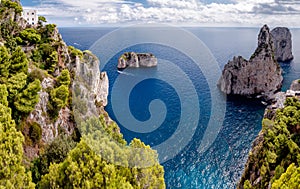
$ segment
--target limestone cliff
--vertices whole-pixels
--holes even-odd
[[[119,58],[118,63],[118,69],[124,69],[127,67],[153,67],[157,66],[157,59],[153,54],[149,53],[140,53],[130,52],[126,52]]]
[[[221,78],[219,80],[218,84],[221,90],[222,91],[227,94],[241,95],[251,97],[261,97],[265,99],[265,100],[269,100],[273,98],[274,93],[278,91],[281,87],[283,78],[282,75],[282,71],[274,56],[273,44],[270,32],[268,26],[264,25],[261,29],[258,38],[258,46],[254,53],[249,60],[247,60],[240,56],[234,58],[225,65]]]
[[[278,27],[276,28],[275,28],[271,31],[272,39],[274,47],[274,55],[276,60],[279,61],[286,62],[284,61],[289,61],[293,59],[292,50],[292,37],[291,33],[289,29],[285,27]]]
[[[49,102],[49,98],[50,94],[47,92],[54,87],[55,81],[50,77],[43,79],[42,85],[42,89],[39,93],[39,101],[35,108],[28,117],[28,121],[37,123],[41,126],[42,130],[42,142],[48,143],[52,141],[59,134],[58,130],[63,129],[64,132],[69,135],[74,131],[75,124],[71,117],[71,111],[69,107],[62,108],[59,112],[57,120],[54,122],[49,118],[47,105]],[[89,99],[91,103],[101,103],[101,106],[107,106],[108,86],[108,78],[106,72],[100,73],[99,66],[99,60],[93,55],[91,53],[85,52],[83,58],[81,59],[77,57],[75,67],[72,67],[69,69],[80,72],[85,79],[89,81],[88,86],[91,86],[92,92]],[[84,87],[83,85],[79,87]]]
[[[100,72],[100,71],[99,67],[100,63],[97,57],[90,52],[85,50],[82,61],[78,57],[76,60],[76,64],[75,71],[77,76],[80,76],[83,81],[84,85],[78,86],[81,90],[86,91],[87,89],[92,92],[89,96],[90,101],[96,104],[101,104],[101,106],[106,106],[107,104],[107,99],[109,87],[109,81],[106,72]],[[78,81],[77,84],[79,83]]]

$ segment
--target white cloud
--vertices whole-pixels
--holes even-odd
[[[140,3],[122,0],[60,0],[54,0],[50,3],[45,1],[38,7],[40,14],[47,16],[49,20],[60,24],[65,24],[73,25],[80,22],[86,25],[111,24],[120,24],[145,22],[160,23],[170,23],[188,25],[194,25],[233,26],[260,26],[265,23],[272,25],[283,25],[291,27],[300,27],[300,3],[295,1],[291,1],[287,4],[286,1],[274,0],[232,0],[232,3],[227,4],[217,3],[204,4],[197,0],[147,0],[147,6]],[[65,23],[69,21],[71,23]]]

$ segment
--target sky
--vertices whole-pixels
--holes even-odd
[[[159,23],[181,26],[224,27],[261,27],[264,23],[274,27],[279,26],[293,27],[300,28],[300,0],[20,0],[25,9],[37,9],[39,14],[46,17],[49,23],[55,23],[60,27],[97,26],[107,26],[130,25],[142,23]]]

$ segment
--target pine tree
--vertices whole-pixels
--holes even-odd
[[[23,52],[22,48],[18,46],[14,52],[13,52],[10,61],[11,59],[11,62],[9,70],[11,76],[12,76],[18,73],[22,72],[26,74],[27,74],[28,70],[28,60],[25,53]]]
[[[39,99],[39,97],[38,93],[41,89],[40,81],[37,78],[36,80],[29,84],[26,89],[19,93],[18,94],[14,103],[15,106],[17,110],[24,113],[28,113],[32,111],[34,108]]]
[[[130,147],[123,144],[117,145],[115,140],[111,140],[111,134],[104,132],[106,125],[102,125],[98,118],[94,117],[90,118],[80,126],[84,134],[81,139],[81,142],[72,150],[70,152],[64,161],[58,164],[52,164],[49,169],[49,173],[43,176],[41,181],[39,183],[39,188],[107,188],[111,189],[126,188],[147,188],[164,189],[165,187],[163,175],[164,175],[163,167],[158,164],[157,157],[157,153],[151,149],[139,140],[136,139],[132,141]],[[132,152],[139,152],[131,148],[146,149],[150,152],[142,155],[146,155],[145,160],[149,160],[154,162],[151,167],[140,168],[136,167],[131,168],[123,161],[128,161],[128,154],[135,158],[141,154],[134,156]],[[117,162],[123,162],[120,164]]]
[[[7,88],[5,84],[0,84],[0,104],[5,105],[3,106],[8,106],[7,96],[8,96]]]
[[[70,82],[70,74],[68,69],[64,69],[61,73],[61,74],[62,75],[58,76],[57,81],[59,86],[62,85],[64,85],[69,86]]]
[[[116,189],[122,186],[125,188],[133,188],[129,181],[118,171],[119,168],[112,164],[109,164],[106,162],[98,155],[93,152],[85,142],[81,141],[68,155],[64,162],[57,164],[52,164],[49,169],[49,174],[43,176],[39,186],[41,189],[46,188],[107,188]]]
[[[27,76],[27,75],[22,72],[15,75],[8,79],[7,83],[7,87],[8,89],[9,95],[8,97],[10,102],[13,101],[15,96],[26,86]]]
[[[45,69],[47,69],[49,73],[51,73],[55,71],[55,68],[58,63],[58,55],[57,51],[53,51],[46,59]]]
[[[9,75],[10,60],[10,56],[8,52],[6,47],[2,46],[0,48],[0,83],[4,83],[6,82]]]
[[[11,117],[11,109],[6,106],[8,100],[4,100],[4,104],[0,101],[0,188],[25,188],[34,189],[35,185],[31,181],[31,173],[26,173],[23,164],[22,166],[23,151],[22,144],[24,139],[22,134],[16,130],[14,121]],[[5,86],[1,85],[0,89],[1,93],[5,88]],[[3,95],[3,92],[1,98],[4,99],[7,97],[7,93]]]
[[[300,170],[299,166],[298,169],[293,162],[287,169],[285,173],[283,173],[279,179],[274,181],[274,182],[272,185],[272,189],[294,189],[299,188],[300,184]]]
[[[68,102],[69,91],[67,86],[63,85],[59,86],[61,87],[56,88],[51,91],[51,97],[52,101],[56,104],[55,105],[58,109],[62,108],[66,106]]]

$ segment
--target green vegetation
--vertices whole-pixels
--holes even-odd
[[[52,143],[45,147],[44,153],[43,153],[37,158],[33,161],[30,169],[32,173],[32,177],[34,182],[37,183],[41,180],[42,175],[48,174],[49,172],[49,168],[50,164],[63,162],[67,156],[70,150],[71,150],[76,146],[76,142],[73,141],[72,138],[65,135],[61,135],[55,139]]]
[[[57,82],[60,87],[62,85],[69,86],[71,81],[70,79],[70,75],[69,70],[65,69],[63,71],[62,69],[61,75],[57,77]]]
[[[29,130],[30,137],[33,142],[36,143],[37,143],[41,140],[42,136],[42,131],[41,127],[37,122],[36,124],[35,122],[31,124]]]
[[[22,10],[22,6],[18,3],[10,0],[3,0],[1,1],[2,7],[10,9],[14,9],[15,11],[13,12],[20,13],[21,13],[23,9]],[[3,11],[2,9],[1,11]]]
[[[39,99],[38,93],[41,89],[40,82],[39,80],[35,80],[35,81],[29,84],[25,90],[18,94],[14,102],[14,104],[17,110],[18,110],[21,112],[27,113],[31,112],[34,108]]]
[[[61,72],[61,73],[57,78],[57,84],[55,88],[51,90],[50,95],[50,100],[48,104],[48,111],[51,116],[54,120],[57,118],[58,113],[60,109],[66,107],[69,103],[69,86],[71,81],[69,71],[66,69]]]
[[[37,44],[41,41],[41,35],[39,34],[38,33],[35,29],[31,28],[28,28],[26,29],[22,31],[21,31],[19,35],[21,40],[23,40],[20,42],[27,42],[24,44],[28,45]]]
[[[298,189],[300,185],[300,168],[298,167],[293,163],[287,168],[286,172],[281,175],[281,177],[272,184],[272,189]]]
[[[3,106],[8,106],[8,103],[7,98],[8,94],[7,90],[6,85],[1,85],[0,83],[0,104],[5,105]]]
[[[78,49],[74,48],[76,47],[70,46],[68,48],[69,53],[71,57],[71,58],[75,59],[76,57],[77,56],[81,58],[83,57],[83,52]]]
[[[0,85],[0,92],[2,93],[0,107],[0,167],[0,188],[34,188],[34,185],[31,180],[31,176],[30,172],[27,173],[24,166],[22,164],[23,152],[22,143],[24,139],[22,134],[16,130],[15,126],[15,122],[11,119],[11,109],[7,105],[8,103],[6,99],[8,93],[4,94],[3,92],[6,88],[5,85]]]
[[[38,101],[38,93],[41,89],[40,82],[39,80],[35,80],[31,82],[28,82],[27,78],[29,61],[26,55],[23,51],[21,47],[18,46],[12,54],[10,54],[6,47],[2,46],[0,49],[0,59],[1,63],[0,70],[1,74],[0,79],[0,83],[5,84],[8,92],[8,97],[9,105],[14,111],[15,109],[14,115],[18,114],[17,111],[21,112],[26,114],[33,110],[35,105]]]
[[[15,21],[19,19],[22,8],[18,1],[2,0],[0,7],[0,120],[0,188],[135,188],[139,189],[154,188],[165,188],[163,167],[158,162],[157,153],[136,138],[128,145],[124,139],[117,124],[107,119],[108,115],[104,113],[98,118],[91,118],[87,121],[79,124],[74,121],[76,113],[70,105],[74,99],[70,89],[75,74],[74,65],[67,65],[75,62],[76,58],[84,59],[83,52],[71,46],[67,48],[59,35],[55,24],[45,24],[47,21],[45,17],[39,16],[38,26],[34,27],[27,25],[25,29]],[[79,99],[77,105],[83,107],[81,113],[85,113],[87,104]],[[43,128],[52,129],[53,138],[45,132]],[[57,120],[58,114],[64,108],[62,115],[64,120]],[[80,96],[80,87],[78,86],[76,97]],[[88,50],[88,56],[94,56]],[[43,96],[39,97],[40,91]],[[39,106],[36,106],[40,99]]]
[[[42,27],[44,23],[48,22],[47,21],[45,17],[43,16],[38,16],[38,27]]]
[[[68,155],[62,163],[50,165],[49,173],[43,176],[39,184],[39,188],[52,188],[56,187],[73,188],[123,188],[165,188],[163,177],[163,168],[157,163],[157,154],[139,140],[135,139],[130,143],[131,149],[145,149],[146,153],[142,158],[139,153],[130,153],[131,151],[127,148],[125,143],[119,144],[108,138],[112,137],[103,130],[107,126],[102,124],[98,118],[90,118],[89,120],[83,123],[81,127],[85,134],[81,141]],[[150,161],[150,167],[139,168],[135,166],[127,167],[131,164],[135,162],[131,160],[137,160],[139,164],[144,161],[148,164]],[[122,163],[119,166],[117,162]]]
[[[262,130],[263,136],[263,140],[255,147],[253,152],[250,153],[248,163],[241,181],[245,188],[268,188],[269,183],[272,182],[272,188],[294,188],[293,185],[289,185],[293,182],[288,183],[284,180],[293,180],[294,183],[299,176],[295,170],[298,169],[300,157],[299,139],[300,111],[300,103],[298,99],[292,98],[288,98],[285,103],[285,108],[276,111],[276,115],[272,120],[266,119],[263,120],[263,126]],[[256,180],[259,176],[260,181],[254,184],[255,180],[251,180],[255,178]],[[291,174],[292,169],[294,170],[295,174]],[[258,176],[254,176],[257,172],[259,172]],[[249,178],[252,178],[250,181]]]
[[[26,55],[23,51],[21,47],[18,46],[12,54],[10,60],[9,74],[12,76],[13,75],[17,73],[23,72],[23,73],[27,74],[28,70],[28,64],[29,62]]]
[[[10,60],[10,56],[8,52],[6,47],[2,46],[1,48],[0,46],[0,83],[4,83],[6,82],[9,75]]]
[[[69,91],[67,86],[63,85],[59,86],[61,87],[56,88],[51,91],[51,99],[54,104],[55,108],[61,109],[62,108],[66,106],[68,102]]]
[[[7,86],[9,93],[9,101],[12,103],[19,92],[26,86],[27,80],[27,75],[22,72],[21,72],[9,78],[7,82]]]

